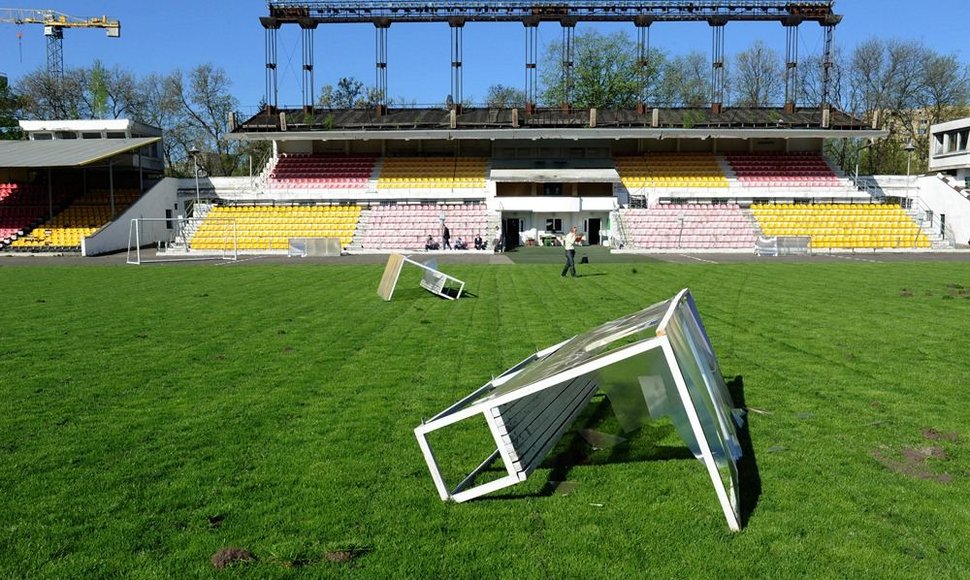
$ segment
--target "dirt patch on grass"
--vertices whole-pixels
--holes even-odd
[[[900,297],[908,298],[913,296],[913,295],[912,291],[906,288],[902,288],[899,293]]]
[[[932,428],[924,428],[921,433],[926,439],[934,441],[947,441],[955,443],[959,442],[959,434],[954,432],[944,433]]]
[[[341,549],[326,551],[325,556],[327,561],[335,563],[350,563],[367,554],[371,549],[367,547],[353,546],[349,546],[349,547]]]
[[[945,472],[940,472],[938,463],[946,460],[950,457],[944,448],[937,446],[915,447],[903,447],[898,454],[886,447],[882,446],[872,452],[874,458],[885,467],[899,474],[912,478],[948,484],[952,482],[952,476]]]
[[[212,555],[211,560],[212,565],[219,571],[229,566],[254,562],[256,559],[254,555],[246,549],[234,547],[228,547],[218,551]]]

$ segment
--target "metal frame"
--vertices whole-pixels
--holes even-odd
[[[152,218],[140,217],[130,219],[126,264],[135,265],[187,261],[219,260],[238,261],[238,225],[236,219],[226,218],[204,218],[190,217]],[[228,222],[232,222],[232,237],[233,243],[231,253],[227,254],[189,254],[188,239],[184,240],[186,244],[186,253],[167,258],[142,259],[141,255],[142,245],[142,229],[141,225],[145,222],[159,223],[172,222],[183,222],[196,221],[201,223],[205,220]]]
[[[276,107],[276,35],[269,32],[285,24],[298,24],[305,30],[304,46],[308,29],[320,24],[351,23],[372,23],[377,29],[376,47],[377,89],[381,94],[377,110],[381,115],[387,110],[387,30],[394,22],[447,22],[452,28],[452,97],[460,105],[462,92],[461,67],[461,28],[467,22],[522,22],[526,28],[526,111],[531,112],[535,105],[536,29],[541,22],[559,22],[563,29],[562,60],[563,66],[564,108],[570,109],[573,30],[577,22],[630,22],[642,30],[654,22],[707,22],[714,28],[712,72],[712,111],[721,112],[724,91],[723,48],[724,24],[733,21],[781,22],[794,28],[802,22],[817,22],[826,29],[826,40],[823,58],[823,108],[827,103],[832,31],[843,17],[834,13],[834,0],[806,0],[799,2],[760,0],[739,1],[635,0],[571,0],[558,3],[538,4],[534,2],[486,0],[472,3],[455,0],[397,0],[393,1],[359,0],[292,1],[268,0],[269,16],[259,18],[267,33],[266,56],[267,78],[266,101],[269,107]],[[312,56],[307,70],[307,56],[304,48],[304,86],[308,76],[312,84]],[[794,90],[790,82],[785,88]]]
[[[458,284],[458,289],[455,296],[451,296],[448,292],[444,292],[444,286],[437,288],[427,283],[423,277],[420,285],[430,292],[440,297],[452,300],[460,298],[465,286],[465,282],[452,276],[447,275],[437,269],[399,254],[390,254],[378,293],[385,301],[390,301],[395,290],[404,263],[408,263],[420,268],[426,272]],[[386,279],[389,287],[386,297],[382,292]]]
[[[595,394],[597,386],[591,373],[641,354],[660,349],[699,449],[699,459],[704,463],[728,525],[732,531],[740,531],[740,517],[729,497],[704,431],[668,333],[668,328],[679,308],[689,309],[697,331],[705,341],[705,347],[713,357],[713,351],[689,291],[683,288],[671,301],[656,331],[657,337],[642,340],[558,372],[492,398],[479,399],[528,370],[531,365],[548,357],[573,341],[574,337],[535,354],[417,427],[414,432],[440,498],[447,501],[463,502],[516,484],[526,479],[532,470],[516,463],[516,452],[507,434],[501,407],[544,390],[574,382],[578,396],[585,396],[583,389],[590,389],[590,383],[582,384],[582,378],[590,379]],[[428,438],[429,434],[459,422],[479,415],[484,418],[497,449],[456,486],[450,487],[445,480]],[[506,475],[480,485],[474,485],[475,478],[497,460],[501,459]],[[544,449],[552,446],[573,419],[569,419],[552,437],[552,441]],[[731,421],[733,417],[725,417],[716,408],[715,419],[720,422]],[[737,486],[736,476],[731,486]],[[711,394],[724,396],[723,392]]]

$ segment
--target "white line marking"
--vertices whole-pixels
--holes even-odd
[[[702,262],[707,263],[714,264],[718,264],[718,262],[704,259],[684,254],[677,254],[680,256]]]
[[[883,263],[882,261],[870,259],[851,256],[846,256],[834,254],[830,254],[832,257],[841,259],[857,261],[865,262],[870,263]]]

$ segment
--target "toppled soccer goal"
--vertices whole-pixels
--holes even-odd
[[[537,468],[598,390],[605,393],[624,431],[633,431],[649,421],[668,416],[685,444],[705,466],[730,529],[737,532],[741,522],[738,491],[738,464],[742,452],[736,428],[743,424],[741,412],[735,409],[692,296],[686,288],[670,299],[606,324],[536,353],[416,428],[415,434],[441,499],[463,502],[522,482]],[[456,484],[447,482],[429,438],[447,439],[448,428],[484,423],[492,440],[480,442],[479,449],[495,448],[485,459],[465,457],[464,465],[479,465]],[[491,468],[499,461],[502,468]]]
[[[418,262],[399,254],[391,254],[388,259],[377,293],[386,301],[390,301],[396,288],[402,270],[405,263],[413,265],[424,271],[420,283],[421,287],[438,296],[451,300],[459,299],[464,289],[465,283],[457,278],[445,274],[439,270],[436,260],[430,260],[424,263]]]
[[[237,224],[235,219],[207,217],[189,217],[149,218],[131,218],[126,263],[137,265],[155,263],[209,260],[225,260],[234,261],[238,259],[238,247]],[[204,240],[200,240],[199,234],[205,222]]]

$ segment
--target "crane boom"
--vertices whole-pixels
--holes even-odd
[[[63,77],[63,29],[70,28],[105,29],[108,37],[117,38],[121,36],[121,24],[119,20],[110,19],[106,16],[83,18],[77,18],[54,10],[37,9],[0,8],[0,23],[6,23],[19,25],[30,24],[39,24],[44,26],[44,33],[47,38],[47,65],[49,74],[59,79]]]

